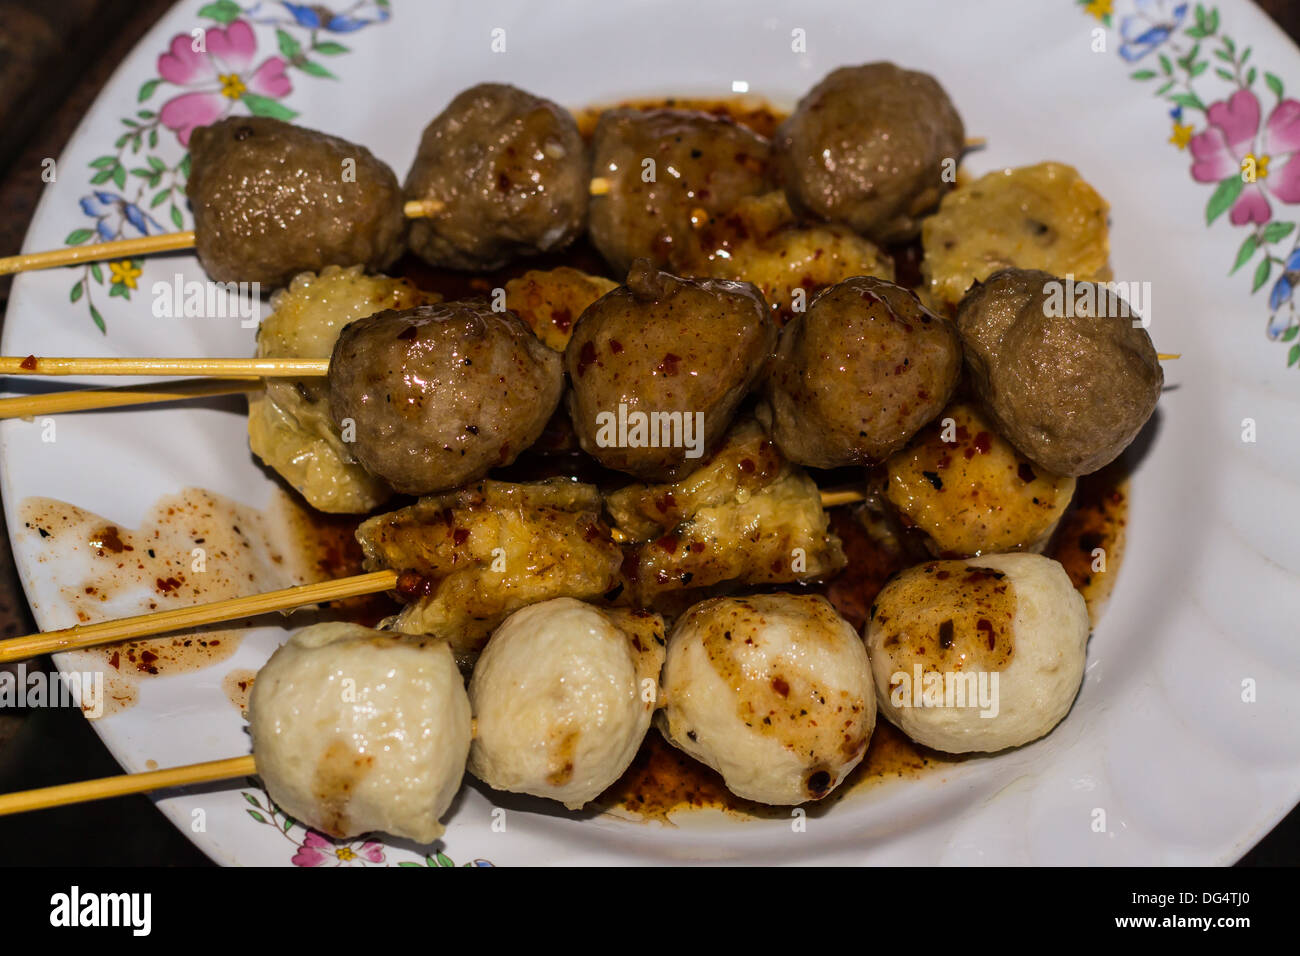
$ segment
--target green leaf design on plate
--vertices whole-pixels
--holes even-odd
[[[112,179],[120,189],[125,189],[126,181],[126,171],[124,167],[119,165],[112,170]]]
[[[218,0],[216,2],[205,5],[198,12],[198,16],[212,19],[223,25],[227,25],[237,18],[242,11],[238,3],[233,0]]]
[[[241,794],[245,799],[249,803],[255,807],[262,808],[261,803],[251,794],[247,792],[241,792]]]
[[[252,810],[247,810],[248,815],[258,822],[263,823],[267,822],[264,816],[256,811]]]
[[[1286,343],[1292,341],[1300,332],[1300,325],[1293,325],[1284,332],[1280,338],[1281,343]]]
[[[1283,84],[1280,78],[1273,74],[1266,71],[1264,75],[1266,84],[1273,93],[1280,99],[1283,97]]]
[[[96,283],[103,285],[103,275],[101,265],[97,262],[95,262],[90,265],[90,272]]]
[[[143,102],[153,95],[153,94],[162,81],[161,78],[154,78],[147,81],[140,87],[137,98],[138,102]]]
[[[1207,225],[1211,224],[1235,202],[1244,188],[1244,182],[1239,175],[1234,174],[1221,181],[1209,201],[1206,208],[1206,219]]]
[[[1254,274],[1251,292],[1253,293],[1259,290],[1265,283],[1268,279],[1272,265],[1272,260],[1268,258],[1264,258],[1257,268]]]
[[[78,281],[72,288],[70,294],[70,302],[75,303],[80,299],[84,291],[85,279]]]
[[[1129,75],[1133,80],[1148,80],[1157,76],[1157,72],[1150,70],[1138,70]]]
[[[178,230],[183,228],[183,218],[178,208],[173,204],[170,210],[170,216],[171,220]]]
[[[398,862],[398,867],[414,867],[418,868],[422,866],[422,864],[416,862],[408,861]]]
[[[1259,241],[1258,237],[1252,234],[1245,239],[1239,250],[1235,261],[1230,271],[1230,275],[1234,273],[1243,265],[1252,258],[1259,246]]]
[[[278,47],[282,55],[291,60],[300,55],[302,51],[301,44],[291,35],[287,32],[281,29],[276,29],[276,35]]]
[[[1262,233],[1262,242],[1266,244],[1276,242],[1290,234],[1295,228],[1295,223],[1278,222],[1274,222],[1265,227]]]
[[[1299,344],[1292,347],[1289,352],[1287,367],[1291,367],[1300,362],[1300,344]]]
[[[1201,100],[1195,94],[1189,93],[1179,93],[1171,96],[1170,100],[1175,103],[1186,108],[1191,108],[1205,111],[1206,108]]]
[[[273,99],[255,94],[244,94],[242,99],[253,115],[289,121],[297,117],[297,113]]]
[[[322,78],[337,79],[335,75],[319,64],[309,60],[303,60],[298,66],[306,73],[313,76]]]
[[[349,52],[349,48],[339,43],[331,41],[325,41],[316,44],[312,47],[313,51],[325,55],[337,55]]]
[[[96,307],[91,303],[89,310],[93,322],[102,334],[106,334],[106,324],[102,316]]]
[[[95,233],[92,229],[81,228],[73,231],[65,238],[65,245],[78,245],[83,243]]]
[[[436,855],[437,864],[441,867],[454,867],[455,865],[451,859],[442,852],[438,852]]]

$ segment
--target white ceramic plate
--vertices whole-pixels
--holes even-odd
[[[1076,165],[1112,204],[1112,261],[1117,279],[1152,283],[1151,331],[1160,350],[1175,352],[1149,449],[1133,482],[1127,556],[1111,603],[1090,643],[1086,681],[1071,715],[1050,737],[1016,752],[862,793],[797,828],[783,822],[680,818],[676,828],[514,811],[495,829],[490,794],[468,786],[451,814],[441,855],[399,844],[328,844],[277,817],[254,786],[225,786],[159,800],[159,807],[217,861],[236,864],[640,863],[658,861],[877,863],[1229,863],[1251,847],[1300,797],[1300,541],[1295,476],[1300,473],[1300,340],[1292,298],[1300,191],[1300,103],[1278,98],[1300,90],[1300,55],[1255,7],[1232,0],[1204,9],[1179,2],[827,2],[652,0],[637,3],[333,1],[347,12],[312,25],[322,15],[288,3],[184,0],[150,32],[106,87],[58,163],[24,246],[31,251],[86,240],[92,227],[128,235],[189,226],[188,211],[158,193],[177,180],[184,128],[225,110],[269,112],[367,144],[402,175],[424,124],[459,90],[479,80],[509,81],[573,107],[658,93],[729,95],[735,82],[786,106],[834,66],[886,59],[936,74],[986,148],[966,161],[972,173],[1055,158]],[[220,404],[61,416],[55,442],[42,441],[42,422],[5,421],[1,427],[5,511],[27,594],[43,628],[72,622],[59,586],[77,583],[76,560],[47,552],[17,518],[20,502],[36,494],[67,500],[133,528],[156,499],[193,485],[260,508],[273,488],[247,453],[244,419]],[[143,275],[67,268],[17,279],[1,344],[6,355],[251,355],[253,332],[235,321],[153,318],[146,289],[180,271],[201,280],[193,257],[143,262]],[[220,686],[227,671],[259,666],[285,632],[261,628],[229,660],[200,672],[143,681],[137,705],[94,725],[127,771],[246,753],[243,725]],[[207,27],[209,57],[162,58],[174,39]],[[1240,188],[1231,182],[1244,155],[1269,156],[1268,175]],[[242,82],[240,97],[222,96],[220,74]],[[1253,420],[1257,441],[1243,441],[1243,420]]]

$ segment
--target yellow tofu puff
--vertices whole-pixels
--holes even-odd
[[[718,772],[730,791],[746,799],[773,805],[794,805],[826,797],[862,760],[875,725],[876,705],[867,653],[859,636],[823,597],[811,595],[771,594],[707,600],[693,606],[677,623],[671,635],[663,675],[663,708],[656,717],[661,732],[670,743]]]
[[[940,307],[953,309],[973,284],[1004,268],[1040,269],[1061,277],[1071,273],[1077,280],[1108,280],[1111,276],[1108,264],[1108,204],[1072,167],[1053,161],[995,171],[946,195],[937,213],[923,221],[921,231],[924,254],[922,273],[932,300]]]
[[[937,420],[920,433],[909,446],[888,459],[885,466],[885,498],[899,513],[902,523],[923,533],[925,546],[938,557],[960,557],[1025,550],[1039,552],[1045,547],[1074,495],[1075,478],[1057,475],[1031,463],[995,431],[993,425],[975,405],[959,402],[948,407]]]
[[[626,609],[601,609],[571,598],[558,598],[515,611],[494,633],[475,666],[468,690],[477,728],[469,759],[470,772],[492,788],[556,800],[578,810],[616,782],[630,764],[647,733],[658,698],[659,673],[664,659],[664,623],[656,613]]]
[[[946,753],[993,752],[1025,744],[1050,732],[1069,711],[1083,679],[1089,620],[1086,604],[1059,563],[1041,555],[1023,553],[986,556],[974,559],[929,562],[903,571],[882,589],[873,604],[865,635],[880,713],[915,742]]]
[[[540,341],[554,351],[563,352],[572,334],[573,328],[583,311],[600,297],[618,287],[619,283],[566,266],[550,270],[531,270],[505,283],[505,305],[529,327]]]
[[[275,652],[257,676],[250,698],[249,719],[257,770],[272,800],[293,818],[339,839],[379,831],[425,843],[436,839],[445,831],[440,821],[460,787],[470,746],[472,728],[470,703],[448,643],[432,638],[415,638],[334,621],[300,630]]]

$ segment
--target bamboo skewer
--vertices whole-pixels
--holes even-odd
[[[308,605],[392,590],[397,586],[398,573],[390,569],[236,598],[143,614],[46,632],[39,632],[0,641],[0,663],[22,660],[48,653],[58,653],[126,640],[130,640],[278,611],[290,610]],[[864,495],[853,488],[821,492],[823,508],[836,507],[862,500]]]
[[[260,377],[244,378],[203,378],[180,380],[156,387],[144,386],[133,386],[65,391],[48,394],[0,398],[0,418],[29,418],[42,415],[179,401],[193,398],[219,396],[261,389],[264,380]]]
[[[310,605],[391,590],[397,586],[398,574],[393,571],[379,571],[334,580],[292,587],[260,594],[133,616],[46,632],[41,632],[0,641],[0,663],[25,659],[42,654],[62,652],[259,615],[269,612],[290,610]]]
[[[192,230],[125,240],[118,240],[0,258],[0,275],[74,265],[83,262],[132,257],[190,248],[195,244],[195,234]]]
[[[329,368],[329,359],[273,358],[149,358],[127,357],[29,357],[0,356],[0,375],[28,376],[113,375],[149,376],[194,375],[228,378],[272,377],[303,378],[327,375]]]
[[[256,773],[254,757],[250,754],[241,756],[133,774],[126,774],[0,795],[0,816],[80,803],[165,788],[179,787],[252,775]]]
[[[117,240],[0,258],[0,275],[47,269],[79,264],[84,262],[131,258],[159,253],[193,248],[196,242],[196,234],[192,229],[131,239]],[[403,212],[407,218],[426,218],[436,216],[444,209],[446,204],[438,200],[414,200],[404,203]]]

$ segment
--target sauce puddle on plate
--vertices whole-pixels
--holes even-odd
[[[360,569],[360,552],[351,536],[356,520],[345,523],[314,514],[281,490],[266,510],[257,510],[201,488],[188,488],[153,504],[136,530],[61,500],[37,497],[24,499],[18,509],[24,532],[39,537],[38,564],[57,564],[60,581],[60,618],[70,625],[184,607],[355,573]],[[141,679],[184,673],[212,666],[234,654],[249,620],[70,652],[72,669],[104,673],[105,699],[103,717],[120,711],[137,701]],[[330,609],[331,617],[378,618],[363,598]],[[236,706],[246,705],[246,693],[239,700],[226,688]]]

